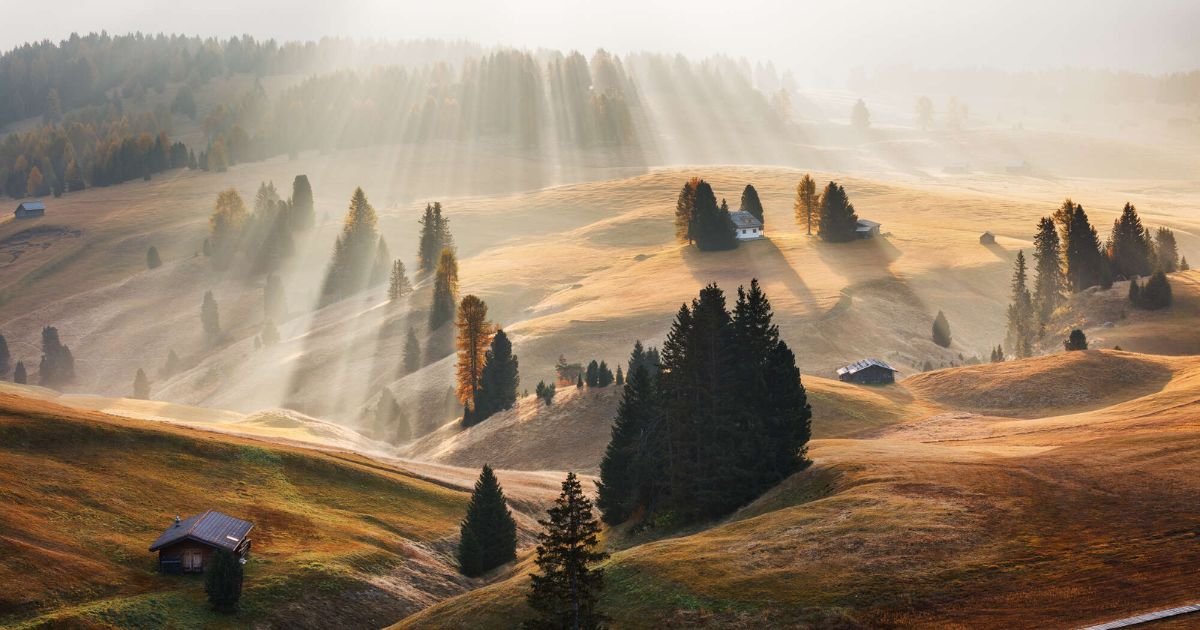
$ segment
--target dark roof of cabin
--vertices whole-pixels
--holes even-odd
[[[763,222],[747,211],[735,211],[730,213],[730,217],[736,228],[741,229],[763,228]]]
[[[881,223],[865,219],[858,219],[856,225],[856,231],[868,231],[872,229],[880,227]]]
[[[183,519],[166,529],[150,547],[150,551],[154,551],[188,538],[202,543],[232,551],[238,547],[253,527],[252,523],[212,510]]]
[[[838,369],[837,372],[838,375],[847,374],[854,374],[865,369],[872,367],[879,367],[894,372],[898,372],[884,361],[876,359],[871,358],[864,359]]]
[[[22,209],[29,210],[45,210],[44,203],[40,200],[25,201],[18,205],[18,210]]]

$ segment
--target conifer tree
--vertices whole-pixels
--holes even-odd
[[[1034,256],[1037,275],[1033,297],[1037,323],[1041,328],[1048,322],[1055,309],[1060,305],[1065,284],[1061,267],[1062,251],[1058,232],[1051,217],[1043,217],[1038,224],[1038,231],[1034,239]]]
[[[279,275],[272,273],[267,276],[264,286],[263,296],[264,306],[264,314],[265,318],[275,320],[281,320],[286,316],[287,310],[286,298],[282,281]]]
[[[748,212],[754,216],[760,221],[764,221],[764,210],[756,190],[753,185],[747,184],[743,191],[741,196],[739,210]]]
[[[1165,272],[1159,271],[1153,274],[1141,288],[1139,301],[1136,306],[1149,310],[1161,309],[1170,306],[1173,300],[1171,287]]]
[[[412,292],[413,288],[406,274],[404,263],[399,259],[397,259],[392,262],[388,295],[390,300],[394,302]]]
[[[221,330],[220,326],[218,305],[211,290],[207,290],[204,295],[201,310],[201,320],[204,332],[210,342],[214,341],[219,337]]]
[[[418,248],[418,271],[426,273],[435,269],[443,250],[454,248],[449,226],[449,219],[443,216],[440,201],[426,205],[423,216],[418,222],[421,226]]]
[[[573,472],[569,472],[554,507],[548,509],[548,519],[538,520],[544,529],[539,533],[536,562],[540,573],[532,574],[527,602],[538,616],[525,627],[541,629],[572,628],[582,630],[602,627],[606,620],[596,609],[604,578],[603,570],[592,566],[608,558],[606,553],[597,551],[600,525],[593,515],[591,502],[583,493],[581,484]]]
[[[796,199],[794,206],[794,213],[797,224],[803,226],[806,230],[807,235],[812,236],[812,230],[818,207],[820,206],[820,198],[816,191],[816,183],[807,172],[802,178],[797,186]]]
[[[632,370],[623,387],[622,396],[611,431],[611,438],[601,462],[597,504],[606,523],[619,524],[628,519],[639,506],[645,506],[648,500],[651,480],[643,477],[652,471],[650,464],[651,454],[645,452],[648,436],[659,417],[659,403],[655,386],[644,365],[638,364]]]
[[[435,330],[445,323],[454,319],[458,288],[458,264],[453,250],[448,248],[442,250],[437,265],[429,323],[430,330]]]
[[[147,269],[155,269],[161,266],[162,262],[158,252],[155,246],[150,246],[147,251]]]
[[[494,327],[487,319],[487,304],[474,295],[467,295],[462,299],[457,316],[457,348],[458,354],[456,376],[456,395],[460,403],[464,404],[469,410],[474,410],[475,399],[480,389],[481,377],[486,358],[486,350],[492,339]],[[469,418],[464,417],[464,426],[470,426]]]
[[[608,367],[605,361],[601,360],[599,364],[597,372],[597,385],[602,388],[611,385],[613,380],[613,373]]]
[[[51,387],[59,387],[73,381],[75,377],[73,356],[68,347],[61,343],[57,328],[50,326],[45,326],[42,332],[42,355],[39,367],[39,385]]]
[[[13,382],[19,384],[27,384],[27,374],[24,362],[18,361],[14,369]]]
[[[386,387],[381,390],[375,409],[375,425],[377,429],[400,440],[408,439],[411,433],[407,425],[407,419],[403,417],[403,412],[392,391]]]
[[[476,393],[472,422],[478,423],[496,412],[512,408],[516,401],[519,384],[519,366],[518,359],[512,352],[512,344],[504,331],[498,329],[491,340],[491,346],[486,352],[480,380],[480,391]]]
[[[516,524],[507,506],[503,491],[491,467],[485,464],[475,485],[465,519],[461,522],[458,558],[461,573],[474,578],[516,559]]]
[[[205,572],[205,590],[210,604],[214,610],[228,614],[237,611],[242,591],[243,581],[243,568],[239,559],[231,552],[225,549],[216,549],[212,555]]]
[[[326,303],[351,295],[363,289],[387,281],[390,259],[386,251],[386,244],[377,229],[377,215],[361,188],[356,188],[351,198],[348,210],[343,223],[343,229],[336,242],[323,291],[323,297]]]
[[[1085,335],[1081,329],[1073,329],[1070,334],[1067,340],[1064,341],[1064,347],[1066,351],[1080,351],[1088,349],[1088,343]]]
[[[1179,269],[1179,255],[1176,240],[1173,231],[1165,227],[1159,227],[1155,234],[1155,245],[1154,249],[1156,256],[1156,268],[1167,273],[1171,273]]]
[[[311,185],[306,175],[300,174],[293,179],[289,218],[290,227],[294,230],[300,231],[312,228],[315,224],[315,210],[313,194]]]
[[[624,377],[622,367],[618,365],[616,372],[615,382],[617,386],[623,386],[624,382]]]
[[[858,218],[853,206],[849,201],[845,190],[835,182],[830,181],[821,195],[820,202],[818,233],[823,240],[831,242],[847,242],[855,239]]]
[[[551,383],[548,385],[543,381],[539,381],[535,391],[536,397],[542,400],[547,407],[551,406],[554,397],[556,393],[556,387],[555,383]]]
[[[1055,212],[1054,219],[1059,226],[1065,264],[1065,277],[1072,292],[1078,292],[1100,283],[1104,267],[1104,257],[1101,251],[1098,234],[1090,222],[1083,208],[1070,199],[1066,199],[1060,209]]]
[[[133,387],[132,398],[146,400],[150,398],[150,385],[147,376],[142,368],[138,368],[133,383]]]
[[[715,195],[711,187],[707,182],[700,180],[695,189],[694,206],[694,213],[690,229],[690,236],[701,250],[710,251],[731,249],[737,247],[736,231],[728,212],[717,204]]]
[[[588,388],[594,388],[598,386],[600,378],[599,375],[599,365],[596,360],[593,359],[588,365],[586,369],[586,375],[585,382]]]
[[[1032,296],[1027,287],[1027,263],[1022,251],[1018,252],[1014,265],[1014,271],[1011,287],[1011,302],[1007,312],[1007,344],[1016,358],[1032,357],[1032,346],[1036,334],[1035,325],[1035,314],[1033,310]]]
[[[1150,231],[1145,229],[1133,204],[1126,203],[1121,215],[1114,222],[1109,247],[1109,261],[1114,274],[1127,278],[1148,275],[1154,268],[1153,247]]]
[[[681,241],[685,240],[691,245],[694,241],[694,236],[692,232],[694,216],[696,189],[701,180],[697,177],[693,177],[686,182],[681,189],[677,199],[675,214],[675,227],[677,239]]]
[[[584,386],[583,372],[580,372],[577,377],[576,386],[577,389],[582,389]]]
[[[0,333],[0,379],[6,378],[11,367],[11,354],[6,340],[4,336]]]
[[[1141,288],[1136,278],[1129,280],[1128,299],[1131,304],[1136,307],[1141,307],[1141,296],[1140,292]]]
[[[244,230],[249,217],[242,199],[235,189],[230,188],[218,194],[213,213],[210,217],[210,235],[208,239],[210,246],[210,256],[216,269],[223,270],[229,267],[244,235]]]
[[[1185,256],[1183,256],[1180,261],[1179,270],[1182,271],[1189,271],[1190,267],[1187,261]]]
[[[421,353],[419,341],[414,328],[410,326],[408,331],[404,348],[403,363],[402,362],[404,374],[410,374],[420,369],[421,365]]]
[[[949,323],[943,312],[939,310],[932,325],[932,340],[938,345],[947,349],[951,344],[952,340],[952,336]]]
[[[168,378],[176,374],[180,368],[180,361],[174,349],[170,349],[163,367],[160,371],[160,378]]]

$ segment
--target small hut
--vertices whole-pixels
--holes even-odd
[[[838,369],[837,374],[840,381],[861,384],[890,384],[895,382],[895,375],[897,371],[885,362],[881,360],[870,358],[861,360]]]
[[[24,219],[42,217],[45,213],[45,208],[44,203],[40,200],[33,200],[20,203],[14,212],[15,219]]]
[[[979,238],[980,244],[985,245],[994,245],[996,242],[995,235],[989,231],[985,231]]]
[[[202,573],[216,550],[223,549],[232,553],[244,562],[249,552],[251,544],[248,534],[253,527],[252,523],[212,510],[183,519],[176,515],[174,523],[163,532],[150,547],[150,551],[159,553],[159,571],[165,573]]]

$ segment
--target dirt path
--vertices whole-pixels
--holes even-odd
[[[1185,615],[1190,615],[1200,612],[1200,602],[1187,605],[1145,613],[1140,615],[1124,618],[1086,627],[1080,630],[1110,630],[1134,626],[1154,621]]]

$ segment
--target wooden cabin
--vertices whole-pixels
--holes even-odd
[[[895,382],[895,375],[897,371],[885,362],[877,359],[864,359],[838,369],[837,374],[840,381],[861,384],[890,384]]]
[[[880,236],[881,232],[881,224],[874,221],[863,219],[858,219],[855,230],[856,236],[860,239],[867,239]]]
[[[45,215],[45,207],[43,202],[39,200],[33,200],[20,203],[14,212],[15,219],[25,219],[41,217]]]
[[[204,571],[214,553],[221,548],[232,553],[244,562],[249,552],[251,544],[248,534],[253,527],[252,523],[212,510],[203,513],[183,519],[176,516],[174,523],[164,531],[148,549],[152,552],[158,551],[159,556],[158,563],[159,571],[165,573],[200,573]]]
[[[996,243],[995,235],[989,231],[985,231],[979,238],[980,244],[985,245],[992,245]]]

